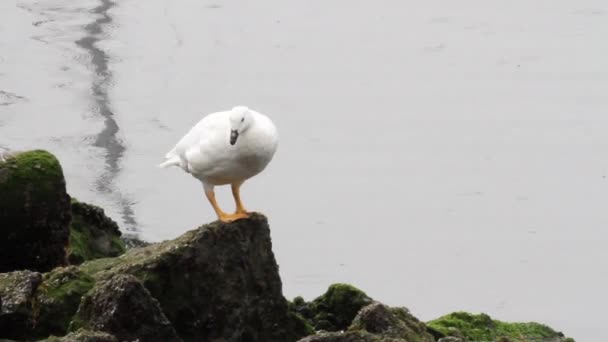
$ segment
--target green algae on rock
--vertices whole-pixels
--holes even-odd
[[[94,279],[89,275],[74,266],[59,268],[45,274],[36,294],[37,311],[35,317],[37,323],[35,328],[31,335],[38,338],[43,338],[51,334],[60,336],[65,334],[73,316],[76,312],[80,303],[82,296],[90,290],[94,285]]]
[[[70,216],[70,198],[66,191],[65,182],[61,166],[55,157],[48,152],[40,150],[4,155],[0,160],[0,220],[0,233],[3,237],[0,241],[0,272],[9,272],[15,270],[28,269],[38,271],[48,271],[55,267],[66,263],[66,255],[65,248],[68,244]]]
[[[349,326],[359,310],[374,301],[362,291],[351,285],[345,284],[332,284],[324,294],[318,297],[311,302],[306,302],[300,297],[296,297],[291,305],[292,310],[307,319],[316,330],[334,331],[343,330]]]
[[[485,314],[473,314],[465,312],[455,312],[431,321],[427,323],[432,328],[448,336],[457,336],[462,338],[467,341],[497,341],[501,339],[505,342],[535,341],[544,342],[565,342],[569,341],[574,342],[569,338],[565,338],[563,334],[554,330],[548,326],[533,322],[527,323],[509,323],[496,320]]]
[[[334,332],[323,332],[300,340],[300,342],[348,342],[355,341],[374,342],[378,341],[407,342],[435,342],[434,337],[428,333],[425,325],[412,315],[404,308],[390,308],[383,304],[375,302],[362,308],[346,331]]]
[[[93,205],[77,201],[73,199],[71,204],[72,220],[70,227],[70,237],[69,242],[68,257],[71,264],[79,264],[85,261],[102,258],[119,256],[125,252],[125,245],[121,238],[121,233],[117,224],[110,218],[106,216],[103,209]]]
[[[282,295],[282,286],[272,248],[267,220],[263,215],[254,214],[251,218],[230,223],[215,222],[186,233],[177,239],[132,250],[113,260],[101,259],[83,264],[81,269],[90,271],[97,279],[104,279],[118,273],[132,274],[139,278],[154,297],[159,301],[164,312],[184,340],[211,340],[215,339],[265,341],[293,341],[307,331],[293,331],[294,327],[306,328],[296,317],[288,314],[287,302]]]
[[[59,268],[46,274],[37,295],[40,304],[37,337],[42,338],[51,334],[62,337],[67,331],[67,325],[71,320],[75,329],[82,323],[75,314],[81,302],[81,297],[98,283],[109,280],[118,275],[127,274],[135,276],[159,303],[162,311],[175,328],[180,338],[186,341],[213,340],[240,340],[277,342],[294,341],[313,332],[301,317],[288,311],[287,302],[282,295],[282,286],[272,248],[267,220],[263,215],[254,214],[251,218],[230,223],[215,222],[188,232],[177,239],[130,250],[119,257],[98,259],[86,262],[77,267]]]
[[[434,338],[427,330],[426,325],[411,314],[407,308],[400,307],[396,308],[392,308],[380,303],[373,303],[361,309],[350,326],[348,330],[363,330],[374,334],[378,334],[386,338],[402,338],[409,342],[434,342]]]

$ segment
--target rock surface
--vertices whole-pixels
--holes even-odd
[[[31,341],[44,339],[48,342],[193,341],[291,342],[302,338],[302,342],[367,342],[497,341],[574,342],[550,328],[536,323],[507,323],[493,320],[488,316],[460,312],[444,316],[425,325],[403,308],[390,308],[374,301],[362,291],[348,284],[332,284],[326,293],[308,303],[299,297],[289,304],[282,295],[282,286],[272,248],[267,220],[263,215],[254,214],[251,218],[230,223],[215,222],[191,231],[174,240],[149,245],[132,237],[123,240],[117,225],[98,207],[70,200],[66,192],[62,169],[57,160],[46,151],[31,151],[17,154],[0,155],[0,250],[0,341]],[[125,252],[125,240],[134,248]],[[65,266],[68,260],[77,266]],[[314,329],[328,331],[314,333]]]
[[[88,292],[94,285],[94,278],[83,272],[75,266],[55,269],[51,272],[44,274],[43,279],[36,293],[35,299],[38,308],[36,318],[37,323],[35,329],[23,338],[43,338],[50,335],[61,336],[65,334],[70,322],[80,303],[82,296]]]
[[[39,342],[120,342],[117,338],[111,335],[106,333],[86,330],[80,328],[80,330],[68,334],[68,335],[61,337],[57,337],[53,336]]]
[[[306,337],[297,342],[409,342],[402,339],[387,338],[377,335],[372,334],[364,331],[348,331],[344,332],[323,332],[313,335]]]
[[[66,263],[66,253],[65,249],[68,243],[70,216],[70,198],[66,192],[66,187],[62,169],[56,158],[46,151],[36,150],[4,156],[0,160],[0,220],[0,272],[7,272],[26,269],[44,272]]]
[[[362,291],[351,285],[345,284],[332,284],[324,294],[318,297],[311,302],[306,302],[300,297],[295,298],[291,306],[292,310],[307,319],[316,330],[335,331],[343,330],[347,328],[355,317],[360,309],[374,301]]]
[[[172,325],[162,311],[157,300],[153,298],[135,276],[118,274],[109,280],[100,282],[87,294],[83,297],[76,315],[71,323],[70,330],[82,328],[93,331],[101,331],[111,334],[121,341],[132,341],[137,340],[141,342],[152,341],[181,341]]]
[[[546,342],[573,342],[574,340],[570,338],[566,338],[562,333],[554,330],[547,326],[537,323],[532,322],[528,323],[510,323],[494,320],[489,316],[485,314],[480,314],[476,315],[465,312],[454,312],[429,322],[428,325],[434,329],[439,331],[445,335],[459,337],[466,341],[490,341],[513,342],[525,341]]]
[[[72,218],[70,229],[70,233],[68,259],[71,264],[79,264],[85,261],[99,258],[119,256],[125,252],[125,245],[121,238],[121,233],[116,222],[106,216],[103,209],[93,205],[73,200],[71,206]]]
[[[236,221],[230,224],[215,222],[189,232],[175,240],[131,250],[121,257],[112,259],[102,259],[83,264],[81,269],[99,279],[105,279],[119,273],[134,274],[159,302],[165,314],[173,324],[179,335],[185,340],[213,340],[217,339],[263,341],[290,341],[309,332],[303,321],[288,313],[286,300],[282,297],[282,286],[272,248],[267,220],[263,215],[255,214],[249,219]]]
[[[34,293],[41,281],[41,274],[36,272],[26,271],[18,271],[10,273],[0,273],[0,333],[0,338],[18,338],[32,329],[34,323],[33,316],[33,303]]]
[[[390,308],[383,304],[379,303],[373,303],[361,309],[347,330],[343,332],[333,332],[316,334],[300,340],[300,342],[336,342],[367,341],[371,342],[380,341],[407,342],[434,342],[435,338],[427,332],[426,325],[410,314],[408,310],[404,308]]]
[[[392,308],[380,303],[374,303],[361,309],[353,321],[349,329],[352,330],[362,330],[371,333],[381,335],[386,338],[401,338],[407,341],[434,342],[434,338],[427,330],[426,325],[411,314],[407,308]]]
[[[127,324],[126,317],[119,319],[91,314],[106,304],[119,306],[121,298],[102,300],[101,289],[109,290],[107,283],[112,284],[117,275],[132,275],[140,281],[152,297],[159,301],[161,311],[173,326],[180,338],[186,341],[294,341],[313,332],[305,320],[295,313],[289,311],[287,302],[282,295],[282,286],[272,249],[269,228],[265,217],[255,213],[250,219],[242,220],[228,224],[219,222],[212,223],[186,233],[177,239],[130,250],[120,257],[98,259],[86,262],[79,266],[61,267],[43,275],[42,280],[33,296],[37,306],[35,317],[37,326],[33,330],[11,332],[10,336],[20,340],[44,339],[51,335],[64,337],[71,322],[75,329],[81,325],[99,331],[101,321],[116,324]],[[9,333],[0,330],[0,338],[9,338]],[[35,318],[30,315],[23,320]]]
[[[451,336],[447,336],[447,337],[440,338],[437,342],[464,342],[463,338]]]

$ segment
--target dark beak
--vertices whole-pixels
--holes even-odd
[[[233,145],[235,144],[238,138],[239,134],[237,130],[231,130],[230,139],[230,144]]]

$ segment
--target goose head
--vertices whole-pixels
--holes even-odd
[[[230,135],[230,144],[235,145],[239,136],[247,131],[247,130],[251,125],[253,121],[253,116],[251,112],[247,107],[241,106],[237,106],[232,109],[230,113],[230,126],[231,130]]]

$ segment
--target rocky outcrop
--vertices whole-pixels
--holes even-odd
[[[316,334],[300,340],[300,342],[337,342],[366,341],[373,342],[380,341],[409,342],[413,341],[420,342],[434,342],[435,338],[426,330],[426,325],[410,314],[408,310],[404,308],[390,308],[380,303],[373,303],[361,309],[346,331]]]
[[[61,267],[45,274],[34,295],[37,308],[35,315],[36,328],[21,335],[10,334],[18,339],[42,339],[50,335],[65,336],[71,323],[73,328],[85,327],[91,330],[99,330],[111,322],[117,326],[128,325],[127,317],[106,316],[102,309],[107,305],[121,307],[128,298],[120,296],[121,290],[115,286],[119,282],[124,288],[137,289],[136,285],[131,282],[120,283],[116,277],[122,275],[131,275],[141,282],[148,292],[139,291],[140,304],[146,302],[142,299],[148,293],[159,302],[161,312],[157,312],[158,319],[163,314],[173,326],[180,338],[186,341],[294,341],[313,332],[299,315],[288,310],[287,302],[282,295],[282,286],[272,249],[269,228],[265,217],[255,213],[251,218],[231,223],[215,222],[189,232],[174,240],[130,250],[120,257],[99,259],[86,262],[79,266]],[[151,298],[147,303],[150,310],[153,302]],[[119,333],[113,329],[110,334]]]
[[[125,243],[120,239],[121,234],[117,224],[105,215],[103,209],[89,204],[71,200],[67,193],[62,169],[56,158],[48,152],[39,150],[26,152],[0,155],[0,222],[0,268],[0,273],[26,269],[44,272],[66,264],[79,264],[84,261],[99,258],[117,256],[125,252]]]
[[[480,314],[476,315],[465,312],[454,312],[429,322],[429,326],[447,336],[452,336],[460,338],[464,341],[489,341],[512,342],[526,341],[545,342],[574,342],[572,338],[567,338],[560,332],[558,332],[547,326],[537,323],[532,322],[528,323],[510,323],[494,320],[489,316],[485,314]]]
[[[304,342],[425,342],[524,341],[547,342],[574,342],[550,328],[536,323],[503,323],[482,314],[454,313],[424,324],[403,308],[391,308],[375,302],[361,290],[346,284],[332,284],[326,293],[308,303],[299,297],[289,304],[282,295],[282,286],[272,249],[268,224],[264,215],[254,214],[251,218],[229,223],[214,222],[191,231],[174,240],[150,245],[133,237],[122,237],[115,222],[108,218],[100,208],[75,201],[70,204],[61,168],[56,159],[46,151],[32,151],[0,156],[0,315],[0,341],[93,342],[144,341],[205,341],[290,342],[300,340]],[[124,241],[132,248],[126,252]],[[74,266],[66,266],[68,258]]]
[[[141,342],[152,341],[181,341],[172,325],[162,311],[157,300],[153,298],[137,278],[130,275],[119,274],[106,281],[101,281],[87,294],[83,297],[78,310],[71,323],[70,330],[81,328],[109,333],[121,341],[132,341],[137,340]]]
[[[121,238],[121,233],[116,222],[106,216],[103,209],[93,205],[73,200],[72,199],[71,209],[72,215],[72,219],[70,227],[70,237],[69,242],[68,257],[70,264],[80,264],[85,261],[101,258],[119,256],[125,252],[125,244]]]
[[[38,150],[1,156],[0,162],[0,220],[0,272],[7,272],[26,269],[44,272],[66,263],[66,248],[69,236],[70,210],[70,198],[66,192],[66,186],[61,166],[53,155],[45,151]]]
[[[269,228],[265,216],[255,214],[250,219],[237,221],[229,224],[216,222],[187,233],[175,240],[131,250],[120,258],[96,260],[85,264],[80,268],[99,279],[106,279],[120,273],[135,275],[160,303],[163,310],[183,340],[216,340],[289,341],[308,332],[304,323],[295,316],[288,315],[287,304],[282,295],[282,287],[277,265],[272,252]]]
[[[51,272],[44,274],[43,279],[36,292],[35,299],[37,310],[35,319],[37,323],[34,330],[23,338],[43,338],[50,335],[61,336],[65,334],[70,322],[80,303],[82,296],[88,292],[94,285],[95,281],[93,277],[74,266],[56,269]]]
[[[362,291],[353,286],[346,284],[332,284],[324,294],[318,297],[311,302],[306,302],[300,297],[296,297],[291,305],[292,310],[301,315],[308,320],[315,330],[336,331],[343,330],[347,328],[355,317],[360,309],[374,301]]]
[[[26,271],[17,271],[10,273],[0,273],[0,333],[0,338],[18,338],[26,334],[31,330],[34,324],[33,316],[33,303],[34,293],[41,281],[41,274],[36,272]]]
[[[426,325],[411,314],[408,309],[402,307],[398,308],[392,308],[380,303],[374,303],[361,309],[353,321],[349,329],[354,330],[361,330],[380,335],[386,338],[401,338],[407,341],[432,342],[436,339],[427,331]]]

